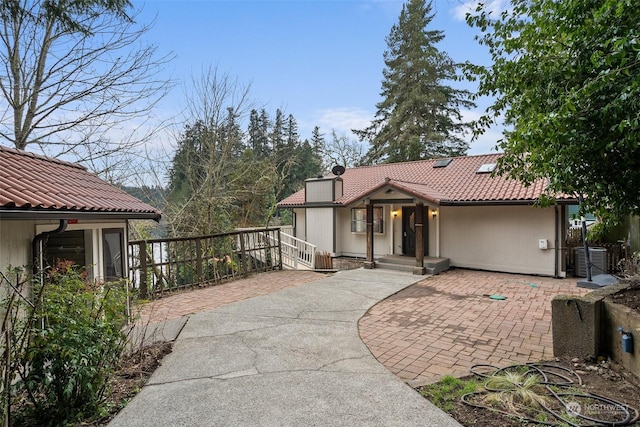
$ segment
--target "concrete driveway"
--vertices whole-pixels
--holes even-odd
[[[170,325],[178,322],[177,336],[173,349],[140,392],[109,425],[114,426],[319,426],[460,426],[457,422],[421,396],[378,363],[359,337],[357,323],[367,310],[379,301],[416,282],[420,277],[404,273],[358,269],[340,273],[309,283],[281,290],[168,321]],[[185,292],[175,300],[176,305],[187,296]],[[267,279],[256,275],[258,281]]]
[[[556,294],[583,295],[591,290],[576,287],[577,278],[565,279],[453,269],[436,276],[431,276],[393,295],[371,308],[359,322],[360,336],[377,360],[401,379],[413,386],[435,382],[445,375],[465,376],[473,364],[488,364],[504,366],[514,363],[533,362],[552,359],[551,301]],[[504,300],[491,299],[488,295],[502,295]]]

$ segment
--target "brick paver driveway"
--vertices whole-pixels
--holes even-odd
[[[141,308],[139,323],[143,325],[174,319],[212,309],[235,302],[274,292],[279,290],[312,282],[327,277],[323,274],[311,271],[299,271],[286,270],[266,272],[220,285],[207,287],[199,289],[186,289],[153,301]]]
[[[403,290],[372,307],[359,323],[360,336],[377,360],[402,379],[415,386],[433,382],[447,374],[458,376],[467,375],[473,364],[489,364],[501,366],[517,363],[547,360],[553,357],[551,325],[551,300],[557,294],[582,295],[590,291],[576,286],[577,279],[556,279],[544,277],[494,273],[455,269],[425,279]],[[503,295],[506,300],[493,300],[488,295]]]

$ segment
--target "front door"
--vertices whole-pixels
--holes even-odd
[[[416,238],[415,215],[415,206],[406,206],[402,208],[402,242],[403,254],[407,256],[415,256],[416,250]],[[423,210],[423,232],[424,252],[425,256],[428,255],[428,230],[427,232],[428,225],[426,212],[429,210],[425,207]]]
[[[402,230],[403,236],[402,240],[403,254],[410,256],[415,256],[415,245],[416,241],[415,226],[415,207],[402,207]]]

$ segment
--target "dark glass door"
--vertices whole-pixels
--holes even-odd
[[[403,236],[402,240],[403,254],[410,256],[415,256],[416,243],[415,224],[415,207],[402,207],[402,224]]]
[[[415,256],[416,250],[416,238],[415,215],[415,206],[406,206],[402,208],[402,242],[403,254],[409,256]],[[428,255],[428,225],[426,212],[429,210],[425,207],[423,210],[423,234],[424,252],[425,256]]]
[[[123,257],[124,251],[124,229],[103,229],[103,257],[104,277],[106,281],[116,281],[124,277],[124,261]]]

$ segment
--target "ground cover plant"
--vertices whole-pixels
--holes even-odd
[[[612,425],[634,425],[638,419],[637,405],[640,400],[640,389],[637,378],[606,360],[592,362],[575,359],[558,360],[547,363],[514,366],[501,369],[489,366],[476,366],[472,370],[475,374],[462,378],[445,377],[437,383],[418,388],[420,393],[465,426],[493,427],[497,425],[511,427],[526,425],[575,426]]]

